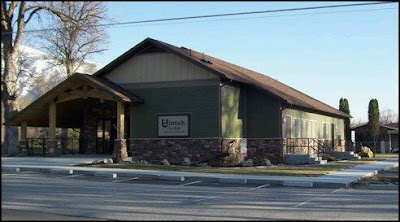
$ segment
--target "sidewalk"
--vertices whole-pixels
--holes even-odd
[[[373,176],[379,172],[393,168],[398,166],[398,158],[393,158],[382,161],[375,161],[369,164],[362,164],[353,168],[347,169],[323,176],[315,177],[301,177],[279,176],[269,176],[247,175],[228,174],[206,173],[180,172],[143,170],[99,168],[70,166],[64,163],[56,165],[57,161],[53,161],[51,165],[45,166],[42,164],[24,164],[18,163],[14,164],[9,161],[4,161],[2,157],[2,171],[37,171],[55,173],[84,174],[96,176],[117,177],[143,177],[167,180],[183,181],[191,179],[213,182],[235,184],[258,184],[260,185],[269,184],[285,186],[310,187],[325,187],[336,188],[347,187],[350,183],[358,181],[364,177]]]

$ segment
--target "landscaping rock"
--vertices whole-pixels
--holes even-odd
[[[242,164],[243,167],[252,167],[253,166],[253,162],[252,159],[251,159],[244,161]]]
[[[104,164],[104,160],[95,160],[91,162],[93,163],[91,164]]]
[[[185,157],[182,164],[186,166],[190,166],[191,164],[191,162],[189,158]]]
[[[167,159],[163,159],[161,162],[162,165],[166,165],[169,166],[170,164]]]
[[[262,163],[262,165],[267,166],[271,166],[274,164],[271,163],[269,159],[265,158],[264,159]]]
[[[132,157],[128,157],[121,160],[124,162],[131,162],[132,163],[133,162]]]
[[[371,149],[365,146],[362,146],[360,150],[360,152],[358,152],[358,155],[362,157],[372,158],[374,157],[374,153],[371,150]]]
[[[113,160],[111,159],[104,159],[103,161],[105,164],[109,164],[113,163]]]

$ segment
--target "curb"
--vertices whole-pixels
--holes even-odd
[[[227,184],[248,184],[261,185],[268,184],[287,187],[323,188],[337,188],[348,187],[351,183],[359,181],[363,178],[372,176],[384,171],[389,170],[393,168],[398,167],[398,163],[392,163],[392,164],[381,169],[377,170],[371,170],[363,175],[356,178],[351,179],[338,182],[324,181],[322,179],[314,178],[315,180],[308,178],[304,180],[298,179],[290,179],[284,178],[280,179],[265,179],[229,177],[225,176],[221,177],[216,176],[186,175],[176,175],[168,173],[152,172],[100,172],[96,170],[88,169],[70,169],[67,167],[61,168],[55,167],[57,168],[44,167],[46,168],[23,166],[2,166],[2,172],[13,172],[15,173],[28,171],[55,174],[66,174],[70,175],[77,174],[82,174],[91,176],[111,178],[128,177],[142,177],[142,178],[182,182],[188,179],[200,180],[205,182]]]

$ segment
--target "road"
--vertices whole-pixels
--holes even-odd
[[[268,184],[262,185],[227,185],[208,183],[204,181],[188,181],[180,182],[155,180],[143,178],[104,178],[81,175],[59,175],[29,172],[9,173],[2,172],[2,212],[2,219],[12,219],[11,210],[19,210],[16,212],[36,212],[45,218],[54,215],[64,215],[66,220],[80,220],[79,216],[89,219],[114,220],[282,220],[399,220],[398,190],[341,188],[337,189],[277,187]]]

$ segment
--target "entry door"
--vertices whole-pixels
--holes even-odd
[[[113,153],[114,141],[116,137],[116,123],[115,119],[99,119],[97,122],[97,128],[96,153],[101,154],[109,154]]]

